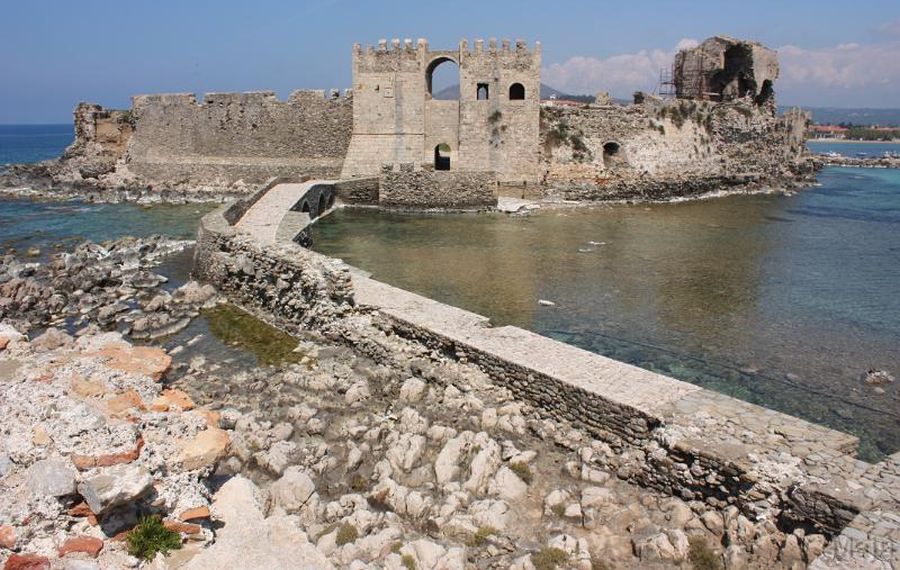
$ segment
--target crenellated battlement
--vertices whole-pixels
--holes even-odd
[[[285,101],[280,100],[274,91],[226,92],[210,92],[203,95],[202,102],[195,93],[181,93],[138,95],[132,97],[132,109],[137,111],[151,107],[164,107],[178,106],[203,108],[214,106],[240,105],[249,107],[273,105],[273,106],[284,105],[298,106],[335,104],[342,105],[352,102],[352,90],[347,89],[342,92],[336,89],[328,90],[294,90]]]
[[[514,44],[510,39],[501,39],[498,47],[498,40],[495,38],[489,38],[486,45],[484,39],[475,39],[473,42],[473,49],[469,50],[469,43],[467,39],[461,39],[459,46],[459,50],[461,54],[471,55],[486,54],[515,54],[519,56],[527,56],[540,55],[542,51],[542,47],[539,41],[535,42],[533,49],[529,49],[527,41],[520,39],[516,39]]]

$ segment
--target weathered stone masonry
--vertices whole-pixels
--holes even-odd
[[[756,43],[717,37],[678,54],[673,70],[678,99],[666,100],[638,93],[634,105],[541,103],[540,94],[541,44],[530,47],[523,41],[461,42],[455,50],[431,50],[425,40],[381,42],[375,47],[354,46],[352,54],[352,93],[326,95],[321,91],[297,91],[284,103],[269,92],[208,94],[202,104],[191,94],[135,96],[132,111],[109,111],[84,103],[76,112],[77,141],[51,175],[64,182],[180,190],[199,188],[242,192],[275,175],[350,180],[379,178],[385,165],[413,164],[414,170],[493,174],[501,186],[518,185],[541,189],[546,195],[577,200],[663,199],[715,191],[793,187],[811,182],[817,166],[803,145],[808,116],[798,111],[775,116],[774,82],[779,74],[776,53]],[[441,64],[459,66],[459,100],[434,99],[431,74]],[[378,203],[368,183],[353,185],[358,203]],[[424,200],[406,201],[409,206],[439,207],[446,202],[466,202],[450,198],[426,204]],[[442,177],[417,175],[430,184]]]
[[[239,180],[249,183],[258,183],[273,176],[305,176],[333,179],[338,176],[349,144],[352,112],[352,97],[333,94],[329,97],[322,91],[295,91],[286,102],[279,101],[273,92],[207,94],[201,104],[193,94],[150,95],[133,97],[133,112],[137,126],[127,152],[127,166],[132,172],[149,180],[180,180],[188,183],[228,186]]]
[[[452,209],[468,209],[487,208],[495,206],[497,201],[494,192],[496,185],[496,175],[491,172],[451,172],[416,169],[413,164],[385,165],[379,178],[379,204],[386,207],[421,209],[433,208]]]
[[[353,135],[342,172],[343,178],[378,175],[383,164],[412,163],[418,165],[434,165],[437,146],[449,146],[450,170],[493,172],[504,182],[535,182],[539,176],[538,154],[541,48],[539,42],[531,51],[521,39],[513,46],[505,39],[499,47],[494,39],[486,45],[477,39],[472,50],[464,39],[456,50],[430,50],[426,41],[420,38],[415,46],[408,40],[402,44],[395,39],[390,47],[385,40],[376,47],[353,46]],[[449,60],[459,66],[460,94],[458,101],[435,100],[431,92],[431,75],[436,66]],[[479,100],[478,88],[487,96]]]

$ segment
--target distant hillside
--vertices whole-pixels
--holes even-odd
[[[811,112],[813,121],[819,124],[830,124],[851,123],[857,125],[874,125],[900,127],[900,108],[848,108],[826,107],[801,107],[806,111]],[[793,106],[781,106],[778,111],[783,112]]]

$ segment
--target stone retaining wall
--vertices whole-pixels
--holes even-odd
[[[425,209],[430,208],[459,209],[475,209],[495,206],[498,202],[494,192],[497,185],[496,174],[489,172],[430,171],[415,168],[412,163],[397,165],[387,165],[383,168],[379,181],[379,204],[387,207]]]
[[[330,259],[291,242],[262,248],[249,236],[238,233],[228,220],[241,217],[231,209],[243,206],[227,205],[213,211],[202,219],[196,246],[193,273],[195,278],[211,283],[236,303],[275,316],[280,320],[299,326],[311,326],[338,318],[352,309],[354,302],[350,276],[347,266],[339,261]]]
[[[378,178],[360,178],[356,179],[341,180],[335,183],[334,188],[338,197],[343,203],[359,205],[377,205],[379,201],[379,182]]]

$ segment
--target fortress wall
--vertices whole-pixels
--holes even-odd
[[[364,49],[358,44],[353,47],[352,67],[354,98],[353,113],[353,136],[349,146],[341,177],[377,176],[383,163],[420,162],[424,154],[425,88],[423,73],[426,47],[423,43],[416,46],[393,46],[389,49],[386,44]]]
[[[496,187],[496,175],[491,172],[472,172],[432,171],[415,169],[412,163],[400,164],[398,169],[391,164],[384,167],[379,182],[379,204],[386,207],[423,209],[432,208],[465,209],[490,207],[496,205],[497,199],[493,192]]]
[[[676,196],[688,196],[738,185],[777,186],[794,183],[809,167],[801,133],[809,117],[802,113],[792,113],[780,118],[746,101],[719,103],[651,99],[642,104],[624,107],[589,105],[566,107],[544,106],[541,111],[541,160],[544,171],[544,181],[551,193],[559,193],[570,199],[621,199],[640,198],[661,199]],[[616,146],[612,154],[606,150],[609,142]]]
[[[495,171],[503,182],[537,182],[540,173],[538,157],[540,93],[541,44],[537,42],[532,50],[523,41],[518,39],[512,47],[507,39],[498,46],[492,41],[486,46],[477,41],[471,51],[466,43],[461,46],[460,87],[460,163],[473,170]],[[510,86],[519,82],[524,88],[525,96],[524,100],[510,100]],[[489,88],[487,100],[477,100],[477,85],[485,82]]]
[[[295,91],[286,102],[279,101],[273,92],[229,93],[209,93],[201,104],[193,94],[171,94],[138,96],[133,98],[133,111],[136,127],[128,148],[127,158],[129,170],[151,182],[229,186],[240,180],[249,183],[260,182],[273,176],[310,176],[328,178],[338,177],[349,143],[352,125],[352,97],[327,97],[323,91]]]

